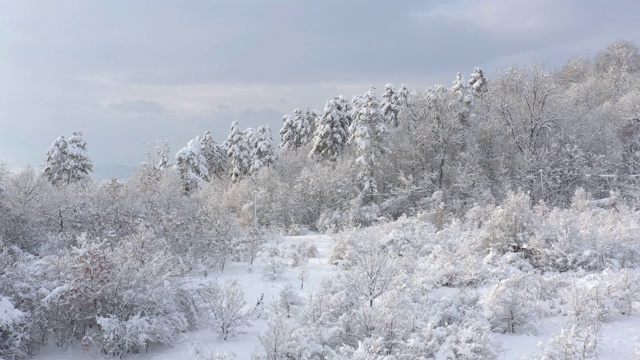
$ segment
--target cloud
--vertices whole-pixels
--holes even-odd
[[[141,113],[158,114],[168,112],[168,110],[156,102],[154,101],[143,100],[125,101],[127,100],[116,103],[111,103],[108,107],[122,112],[129,113]]]
[[[438,3],[424,12],[416,14],[417,17],[430,21],[445,19],[453,22],[458,26],[478,29],[495,38],[506,40],[517,40],[544,38],[555,32],[571,27],[574,21],[571,3],[551,0],[528,1],[524,0],[490,0],[484,1],[468,0]]]

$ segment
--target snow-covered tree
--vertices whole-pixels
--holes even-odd
[[[305,117],[307,122],[309,126],[308,137],[308,143],[311,143],[315,132],[315,130],[322,116],[321,115],[318,111],[309,107],[307,107],[305,111]]]
[[[69,182],[73,182],[88,178],[88,173],[92,171],[93,164],[87,153],[87,145],[82,136],[82,132],[73,132],[71,137],[69,138],[67,150],[69,166]]]
[[[224,341],[228,340],[229,336],[233,336],[240,328],[248,326],[249,322],[245,311],[246,301],[244,297],[244,292],[235,280],[228,280],[221,287],[217,282],[214,286],[199,290],[200,300],[206,309],[211,311],[213,326]]]
[[[27,346],[28,332],[27,321],[28,319],[27,314],[16,308],[9,298],[4,296],[0,296],[0,358],[13,359],[22,359],[27,358],[29,350]]]
[[[257,132],[253,131],[253,129],[247,129],[248,132],[246,136],[251,152],[251,160],[249,170],[249,174],[255,174],[262,168],[270,165],[274,163],[276,158],[275,153],[275,149],[273,145],[273,141],[270,128],[264,125],[259,127]]]
[[[163,141],[158,141],[156,145],[157,165],[157,169],[162,169],[169,168],[171,165],[169,158],[170,150],[168,140]]]
[[[188,194],[203,187],[205,183],[209,181],[209,171],[207,167],[207,160],[203,154],[202,149],[202,140],[198,134],[194,139],[190,140],[186,147],[183,148],[177,152],[175,157],[176,161],[176,166],[181,176],[184,186],[184,192]]]
[[[52,144],[47,153],[47,158],[43,170],[43,174],[52,184],[57,185],[64,181],[65,178],[67,157],[67,148],[68,146],[64,136],[59,136]]]
[[[595,64],[596,71],[602,75],[599,84],[601,86],[607,88],[610,97],[617,98],[625,93],[629,89],[637,88],[632,79],[637,78],[638,71],[640,73],[640,49],[635,44],[625,41],[616,41],[605,49],[596,55]]]
[[[297,130],[293,119],[288,115],[284,115],[282,119],[283,125],[279,132],[281,141],[280,148],[284,150],[291,149],[296,149],[296,134]]]
[[[81,132],[74,132],[67,142],[63,135],[55,140],[47,153],[47,158],[43,170],[43,174],[53,185],[67,184],[88,178],[88,173],[92,171],[93,164],[87,154],[86,143],[83,139]]]
[[[400,107],[406,107],[408,104],[410,92],[404,84],[403,83],[398,91],[398,103]]]
[[[392,84],[385,84],[385,91],[382,96],[382,100],[380,104],[381,109],[386,119],[387,123],[394,127],[398,127],[398,117],[401,107],[400,100]]]
[[[369,307],[373,307],[374,301],[392,288],[394,281],[399,270],[397,266],[397,257],[384,247],[379,235],[372,228],[358,232],[347,234],[348,238],[343,240],[347,243],[346,259],[349,263],[350,267],[345,276],[345,286],[352,291],[363,300]]]
[[[312,134],[312,128],[309,120],[314,121],[316,120],[308,118],[311,114],[302,113],[304,112],[299,109],[294,109],[294,124],[296,131],[295,143],[297,148],[304,146],[310,141]]]
[[[342,153],[342,150],[348,139],[348,129],[351,122],[351,117],[350,113],[351,109],[350,104],[341,95],[327,102],[324,109],[324,113],[316,128],[313,140],[313,146],[309,156],[315,156],[332,161],[336,161]]]
[[[530,277],[524,274],[516,274],[511,277],[498,283],[487,293],[485,302],[487,310],[487,315],[491,323],[493,330],[502,333],[514,333],[519,330],[523,329],[535,329],[536,314],[535,307],[535,300],[532,289],[535,285]]]
[[[220,177],[225,173],[226,155],[223,148],[214,141],[209,131],[206,131],[201,140],[201,148],[202,154],[206,160],[209,178]]]
[[[294,115],[292,119],[288,114],[283,117],[283,125],[280,131],[281,141],[281,147],[283,150],[290,149],[295,150],[306,145],[310,142],[313,132],[315,119],[313,111],[308,108],[306,112],[304,112],[299,108],[294,109]]]
[[[470,92],[471,87],[464,83],[464,77],[458,72],[452,86],[450,90],[458,100],[465,103],[469,105],[473,103],[473,94],[471,90]]]
[[[470,88],[472,91],[475,97],[479,97],[487,91],[487,81],[485,77],[481,68],[476,67],[470,76],[468,83]]]
[[[243,178],[249,171],[250,157],[251,155],[249,146],[243,133],[239,130],[237,121],[234,121],[231,125],[230,133],[226,141],[225,146],[227,149],[227,156],[229,160],[230,175],[232,180],[236,182]]]
[[[371,87],[362,97],[359,106],[359,110],[354,114],[354,118],[349,130],[349,141],[355,145],[357,154],[356,163],[360,168],[360,172],[358,176],[360,184],[360,188],[364,203],[368,203],[373,200],[371,196],[378,191],[376,178],[380,163],[380,156],[387,151],[383,137],[388,130],[385,124],[385,119],[375,94],[375,88]]]

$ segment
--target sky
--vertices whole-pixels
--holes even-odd
[[[97,177],[123,176],[146,159],[144,145],[167,139],[174,154],[196,135],[209,131],[219,143],[227,137],[231,121],[239,121],[241,128],[269,125],[277,143],[282,116],[307,106],[321,110],[326,101],[340,94],[350,97],[364,92],[372,85],[381,90],[387,82],[422,90],[437,84],[450,85],[458,71],[468,78],[474,67],[481,67],[489,79],[498,71],[536,59],[551,69],[559,68],[574,56],[592,57],[616,40],[627,40],[640,45],[639,0],[488,0],[484,1],[462,0],[435,1],[399,0],[109,0],[0,0],[0,162],[14,170],[29,165],[40,169],[51,144],[60,134],[69,137],[74,130],[83,132]]]

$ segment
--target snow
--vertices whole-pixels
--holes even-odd
[[[288,268],[282,279],[273,281],[263,279],[261,268],[265,260],[258,257],[251,268],[245,263],[230,263],[222,275],[205,277],[200,274],[189,279],[195,284],[217,281],[221,283],[227,280],[235,279],[244,291],[248,311],[263,294],[267,304],[275,298],[280,290],[290,283],[303,299],[311,292],[320,288],[322,280],[336,274],[340,269],[329,260],[334,240],[331,236],[315,234],[300,236],[287,236],[277,245],[281,251],[291,251],[292,246],[307,241],[312,242],[318,249],[317,258],[311,258],[307,266],[309,271],[304,283],[304,290],[300,290],[300,281],[295,268]],[[146,353],[127,355],[126,358],[134,360],[156,360],[195,359],[194,349],[207,353],[234,353],[237,359],[250,359],[253,353],[259,353],[261,348],[258,335],[267,331],[267,321],[263,318],[251,319],[251,326],[225,341],[221,340],[218,334],[211,329],[204,329],[180,334],[172,346],[151,345]],[[541,319],[536,330],[513,334],[504,334],[492,333],[492,338],[499,343],[499,359],[522,359],[531,357],[542,353],[542,347],[569,322],[567,316],[554,316]],[[635,312],[628,316],[617,316],[604,323],[600,347],[600,359],[629,359],[634,350],[640,343],[640,316],[637,312],[640,304],[635,303]],[[69,349],[59,348],[49,345],[34,358],[38,360],[73,360],[86,359],[89,355],[82,351],[79,343]],[[19,315],[7,298],[0,298],[0,324]],[[461,293],[459,289],[443,287],[430,291],[431,298],[454,297]]]
[[[24,314],[20,310],[15,308],[13,304],[11,303],[7,297],[0,296],[0,329],[3,327],[9,327],[13,323],[21,319]]]

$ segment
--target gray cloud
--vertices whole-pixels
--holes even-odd
[[[111,103],[108,107],[122,112],[141,113],[148,113],[157,114],[169,111],[156,102],[154,101],[139,100],[133,101],[125,101],[127,100],[116,103]]]

